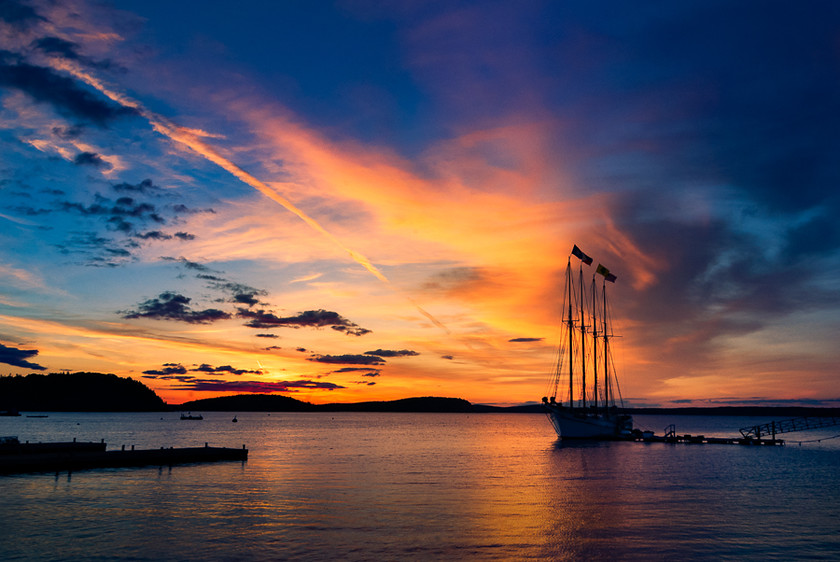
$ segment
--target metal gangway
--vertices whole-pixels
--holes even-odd
[[[763,436],[770,436],[774,441],[777,434],[836,426],[840,424],[840,417],[799,417],[795,418],[771,422],[764,424],[749,427],[741,428],[740,432],[744,438],[752,438],[759,439]]]

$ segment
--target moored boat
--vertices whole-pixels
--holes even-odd
[[[563,328],[548,395],[542,399],[548,418],[560,439],[612,440],[629,438],[632,431],[632,417],[619,411],[616,400],[621,400],[610,349],[610,341],[613,336],[607,303],[606,282],[614,283],[617,277],[600,264],[596,268],[587,292],[584,282],[583,265],[591,266],[593,260],[575,245],[569,257],[565,274]],[[575,283],[571,259],[574,255],[580,262],[578,284]],[[592,376],[587,384],[587,367]],[[600,293],[597,281],[601,275]],[[558,397],[562,389],[564,396]]]

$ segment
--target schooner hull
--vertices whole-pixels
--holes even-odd
[[[548,414],[549,419],[558,436],[562,439],[616,440],[624,438],[630,435],[632,423],[629,416],[617,415],[607,415],[570,411],[565,411],[555,408],[550,408]]]

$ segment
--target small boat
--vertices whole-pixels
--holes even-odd
[[[610,350],[610,341],[613,336],[607,304],[606,282],[615,283],[616,276],[600,263],[596,268],[587,294],[584,284],[583,264],[590,266],[594,260],[574,245],[567,264],[563,311],[565,317],[548,396],[542,399],[548,418],[560,439],[612,440],[630,438],[633,428],[632,417],[619,412],[616,402],[616,393],[621,401]],[[571,263],[572,255],[580,260],[579,282],[575,284]],[[600,291],[597,282],[597,275],[602,276]],[[589,387],[587,381],[587,366],[591,375]],[[563,396],[558,399],[562,384]],[[603,369],[599,381],[599,366]]]
[[[50,417],[47,415],[26,415],[27,418],[45,418]]]
[[[180,417],[181,420],[203,420],[203,416],[199,414],[200,415],[192,416],[191,412],[186,415],[182,413]]]
[[[237,423],[238,421],[237,417],[235,415],[233,419],[232,418],[232,423]]]

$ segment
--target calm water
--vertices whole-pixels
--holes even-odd
[[[240,413],[236,425],[228,413],[205,413],[205,421],[180,421],[177,414],[126,414],[50,413],[48,418],[0,418],[0,433],[32,441],[107,441],[109,448],[213,445],[250,448],[249,461],[157,468],[91,470],[73,473],[0,476],[0,560],[528,560],[601,560],[840,559],[840,439],[798,444],[798,440],[825,438],[840,433],[840,428],[788,435],[787,447],[613,443],[561,446],[544,416],[520,414],[362,414]],[[661,432],[668,423],[676,423],[678,433],[733,436],[740,427],[770,420],[732,417],[636,416],[636,426]]]

